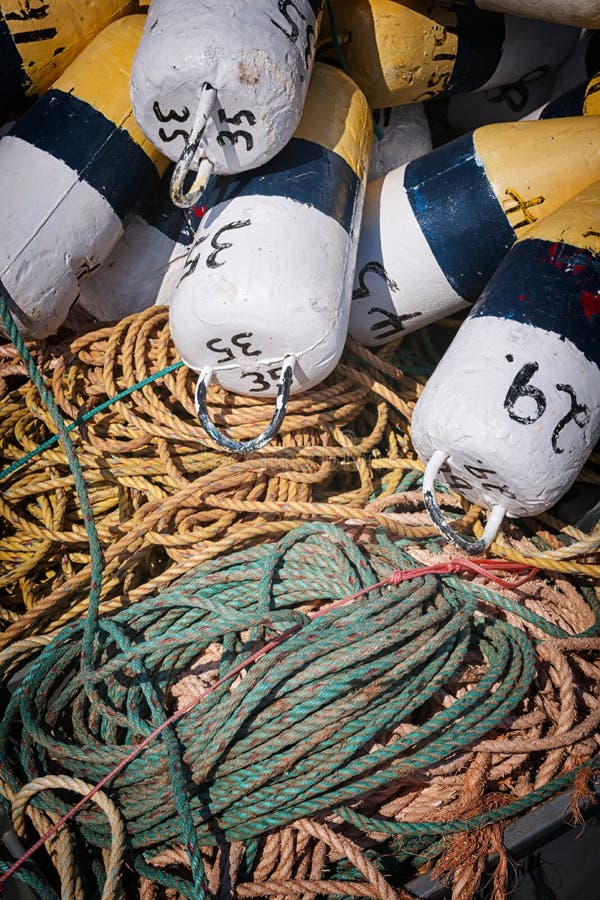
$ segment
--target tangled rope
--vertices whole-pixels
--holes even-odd
[[[544,582],[498,590],[454,576],[439,579],[431,575],[373,591],[352,605],[309,620],[312,611],[389,576],[394,570],[415,568],[416,559],[382,534],[364,553],[342,531],[327,524],[303,525],[275,544],[263,544],[202,565],[156,596],[96,620],[93,684],[82,668],[80,650],[84,623],[72,622],[43,649],[6,648],[0,655],[5,681],[25,662],[34,663],[10,701],[0,728],[0,776],[20,829],[26,807],[52,822],[70,807],[62,794],[37,789],[48,771],[94,784],[171,713],[248,657],[272,635],[302,625],[286,643],[199,702],[111,781],[108,794],[124,823],[127,891],[149,897],[162,886],[186,898],[224,890],[224,879],[239,897],[338,892],[351,896],[397,897],[400,886],[382,863],[454,858],[465,831],[483,834],[477,849],[487,852],[500,823],[572,782],[581,764],[596,764],[600,702],[600,611],[594,590],[553,592],[553,604],[544,601]],[[106,813],[85,807],[70,838],[84,862],[107,852],[116,860],[114,829]],[[104,867],[80,873],[104,888]],[[304,850],[289,862],[290,838]],[[191,836],[198,839],[199,855],[194,861]]]
[[[169,336],[166,309],[153,308],[108,328],[85,333],[60,354],[40,351],[38,357],[62,414],[67,418],[82,463],[105,560],[102,590],[103,611],[150,596],[199,563],[235,549],[281,535],[310,518],[340,522],[358,531],[383,525],[391,536],[421,540],[438,539],[424,510],[418,488],[423,469],[410,444],[410,413],[426,372],[436,359],[423,334],[402,346],[398,360],[403,369],[352,343],[334,374],[318,389],[293,401],[281,435],[272,446],[241,460],[214,448],[195,419],[190,374],[180,365]],[[22,384],[0,400],[3,427],[0,433],[0,453],[5,463],[0,504],[0,622],[4,627],[0,646],[52,632],[85,612],[91,574],[87,537],[66,456],[54,438],[55,428],[32,385]],[[591,554],[598,549],[600,530],[587,536],[546,516],[525,525],[508,525],[493,548],[495,554],[556,571],[597,575],[600,569]],[[209,396],[211,417],[238,439],[247,437],[268,420],[270,405],[212,388]],[[447,492],[441,497],[446,514],[455,517],[454,528],[480,533],[481,511]],[[596,480],[597,459],[593,456],[581,480]],[[27,465],[17,465],[29,453]]]

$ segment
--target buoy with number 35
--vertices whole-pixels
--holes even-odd
[[[595,182],[530,230],[527,236],[516,243],[480,297],[424,389],[416,405],[412,421],[412,439],[421,459],[428,464],[423,488],[426,504],[436,526],[446,537],[468,552],[482,552],[490,543],[504,514],[511,516],[538,515],[551,507],[569,489],[600,436],[600,181]],[[435,498],[434,481],[439,473],[442,480],[473,502],[493,510],[482,538],[475,544],[456,534],[442,516]]]
[[[149,190],[155,187],[168,162],[141,133],[133,118],[129,96],[129,70],[144,23],[144,16],[129,16],[112,23],[83,51],[46,94],[23,115],[9,133],[0,140],[0,191],[4,211],[0,221],[0,279],[12,299],[12,310],[25,337],[43,338],[55,331],[65,319],[79,292],[79,282],[104,261],[123,231],[123,222]]]
[[[351,335],[366,345],[379,345],[422,327],[474,302],[516,239],[578,191],[600,176],[600,117],[586,117],[487,125],[436,149],[368,185],[357,262],[350,327]]]
[[[287,144],[299,122],[313,64],[316,38],[325,0],[219,0],[152,0],[144,33],[133,65],[131,90],[134,112],[141,129],[165,155],[177,163],[173,178],[172,198],[177,205],[190,206],[198,201],[211,173],[232,174],[258,167],[273,158]],[[190,170],[197,170],[197,176],[189,191],[183,184]]]
[[[372,118],[363,94],[347,76],[333,67],[317,64],[313,74],[301,122],[289,144],[272,162],[244,176],[215,178],[206,194],[207,208],[171,304],[170,321],[173,340],[185,363],[199,374],[197,400],[201,421],[210,436],[224,447],[243,452],[265,445],[281,425],[289,392],[300,393],[317,384],[333,370],[343,350],[347,332],[355,258],[372,134]],[[230,391],[260,398],[277,396],[276,410],[270,427],[256,439],[241,445],[218,432],[208,419],[205,404],[206,389],[211,378]]]
[[[77,3],[70,0],[0,0],[0,123],[14,118],[39,96],[44,93],[91,40],[97,34],[113,20],[136,10],[136,0],[87,0]]]

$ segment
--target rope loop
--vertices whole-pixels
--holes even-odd
[[[180,158],[175,167],[172,175],[170,188],[172,203],[181,208],[190,208],[198,202],[205,190],[209,179],[213,171],[214,163],[205,156],[201,157],[197,167],[197,175],[190,189],[186,191],[184,187],[186,178],[192,167],[203,136],[208,118],[216,99],[216,90],[206,81],[202,86],[198,107],[191,131]]]
[[[480,555],[486,552],[496,536],[506,512],[505,508],[499,505],[494,506],[487,522],[481,539],[474,541],[468,540],[457,533],[445,519],[435,497],[435,479],[441,467],[450,455],[442,450],[436,450],[433,454],[426,467],[423,479],[423,500],[433,525],[447,540],[469,555]]]
[[[285,357],[279,382],[274,413],[268,426],[257,437],[244,441],[236,441],[219,431],[209,417],[206,402],[207,389],[212,376],[212,369],[208,368],[203,369],[198,379],[195,396],[196,409],[201,425],[212,440],[224,449],[237,453],[249,453],[260,449],[270,442],[277,434],[281,427],[287,411],[293,375],[294,357]]]

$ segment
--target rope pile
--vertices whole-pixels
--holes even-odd
[[[300,623],[303,628],[232,682],[216,688],[122,771],[98,797],[99,810],[86,805],[69,832],[60,832],[51,850],[65,897],[89,897],[92,883],[107,896],[159,897],[163,888],[180,897],[305,895],[401,897],[401,865],[410,859],[416,866],[438,859],[437,874],[452,873],[456,897],[473,897],[488,853],[501,847],[500,823],[551,795],[597,764],[600,709],[600,610],[595,591],[583,584],[576,592],[564,578],[552,592],[543,577],[517,591],[497,591],[462,578],[428,576],[374,590],[351,605],[311,620],[308,614],[402,569],[415,568],[416,559],[380,532],[368,552],[360,550],[340,528],[318,524],[301,526],[275,544],[263,544],[202,565],[159,594],[95,621],[93,669],[84,672],[80,652],[84,623],[72,622],[40,652],[10,647],[0,654],[5,685],[22,663],[34,663],[10,701],[0,728],[1,793],[10,800],[16,831],[29,841],[72,806],[72,791],[85,792],[180,705],[198,695],[272,636]],[[497,888],[506,883],[506,860],[501,854]]]
[[[383,525],[391,536],[425,540],[436,537],[422,504],[419,488],[422,468],[410,444],[410,414],[425,373],[436,362],[433,350],[420,333],[400,348],[399,367],[352,343],[334,374],[319,388],[292,401],[282,432],[273,445],[240,460],[213,447],[198,423],[193,408],[193,376],[180,365],[169,336],[167,309],[155,308],[69,342],[65,352],[40,350],[37,356],[63,416],[78,424],[72,432],[82,462],[105,557],[104,612],[151,595],[196,565],[228,551],[281,535],[310,518],[346,523],[356,532]],[[0,455],[5,465],[0,504],[0,625],[0,646],[53,631],[85,612],[91,569],[87,537],[65,451],[57,442],[38,454],[37,447],[55,434],[52,421],[32,384],[25,383],[1,399]],[[589,554],[599,550],[600,528],[591,537],[544,515],[539,520],[507,526],[492,549],[495,554],[559,571],[600,575],[598,563]],[[261,430],[271,415],[271,404],[233,395],[214,387],[209,394],[211,416],[237,438],[247,438]],[[448,516],[459,516],[453,527],[481,535],[482,512],[446,491],[442,504]],[[597,457],[593,457],[580,479],[598,482]],[[136,385],[166,369],[166,375],[135,390]],[[537,542],[525,553],[522,541],[528,534]],[[120,391],[133,391],[119,402],[111,402]],[[26,453],[32,455],[25,466],[17,465]]]

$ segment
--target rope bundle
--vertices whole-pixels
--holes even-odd
[[[197,422],[192,404],[193,386],[189,373],[182,366],[114,403],[111,398],[157,372],[179,364],[168,333],[167,310],[153,307],[116,325],[80,336],[61,354],[41,352],[39,357],[62,413],[73,422],[104,402],[105,406],[72,433],[82,462],[105,557],[104,611],[147,597],[206,559],[283,534],[310,518],[346,523],[357,532],[382,525],[390,535],[424,540],[435,537],[418,490],[422,469],[409,442],[409,417],[422,380],[421,375],[411,376],[353,343],[333,376],[318,389],[293,400],[280,437],[272,446],[241,460],[213,448]],[[36,455],[38,445],[49,438],[55,430],[32,385],[24,385],[1,399],[0,454],[11,471],[2,481],[0,504],[0,621],[4,627],[0,647],[56,629],[85,612],[91,573],[87,536],[64,449],[57,443]],[[598,575],[599,567],[588,554],[598,549],[600,530],[589,537],[546,516],[525,525],[538,543],[523,553],[523,529],[507,525],[512,543],[503,535],[493,547],[494,553],[561,571]],[[260,430],[271,414],[271,405],[214,389],[209,394],[211,417],[235,437],[246,438]],[[480,511],[446,492],[443,509],[458,518],[453,527],[480,534]],[[432,347],[426,346],[430,360],[423,369],[422,334],[402,346],[400,362],[409,371],[425,371],[433,365]],[[591,482],[598,479],[595,457],[581,477]],[[34,454],[25,467],[16,466],[25,453]],[[575,548],[563,544],[575,540]]]
[[[427,577],[374,591],[352,605],[309,622],[307,613],[416,563],[410,555],[382,535],[366,554],[340,530],[324,524],[303,526],[275,544],[263,544],[201,566],[156,596],[98,619],[95,626],[93,683],[84,682],[80,653],[83,623],[71,624],[44,647],[9,704],[0,731],[1,778],[19,831],[29,810],[35,829],[63,813],[70,803],[44,776],[49,772],[94,784],[179,705],[196,696],[273,634],[303,622],[301,630],[230,685],[219,686],[112,781],[106,792],[124,827],[120,853],[117,825],[106,812],[83,808],[68,851],[58,855],[73,862],[60,875],[74,885],[91,877],[84,862],[93,859],[100,888],[105,877],[97,864],[103,849],[112,885],[124,849],[138,876],[122,872],[127,895],[153,897],[161,885],[187,898],[229,891],[240,897],[323,893],[383,897],[398,896],[392,871],[383,879],[384,859],[394,863],[440,856],[463,860],[454,873],[467,884],[463,831],[478,827],[480,856],[491,849],[498,822],[540,801],[574,779],[577,766],[596,759],[600,703],[600,607],[591,588],[553,590],[551,603],[543,579],[514,592],[498,592],[462,579]],[[15,647],[0,654],[4,679],[38,652]],[[468,878],[476,885],[470,860]]]

